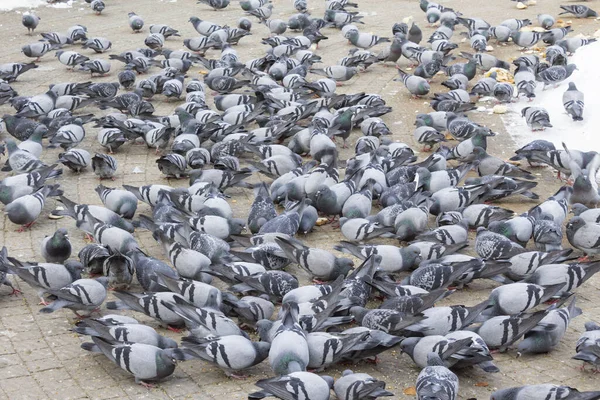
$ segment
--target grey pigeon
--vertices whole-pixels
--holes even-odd
[[[574,82],[569,82],[569,86],[567,90],[563,95],[563,105],[567,113],[572,117],[574,121],[579,121],[583,120],[584,100],[584,94],[578,90]]]
[[[62,190],[58,189],[59,185],[44,185],[32,194],[17,198],[5,207],[5,212],[12,223],[22,225],[21,230],[31,227],[41,213],[44,207],[46,199],[51,196],[58,196],[62,194]]]
[[[254,342],[242,336],[236,335],[228,335],[230,336],[212,337],[202,339],[191,336],[182,338],[182,343],[184,347],[184,351],[192,356],[215,364],[225,372],[229,376],[233,378],[244,378],[244,376],[236,374],[237,372],[251,367],[258,364],[268,357],[270,348],[270,343],[266,342]]]
[[[566,235],[569,242],[572,246],[582,251],[587,255],[594,255],[600,253],[600,247],[598,244],[600,240],[600,225],[593,223],[589,223],[580,217],[574,217],[566,224]]]
[[[270,196],[267,185],[263,183],[254,187],[254,201],[250,208],[248,216],[248,228],[253,233],[257,233],[266,222],[276,217],[277,215],[274,204]]]
[[[46,167],[46,165],[35,156],[28,151],[19,149],[16,144],[12,139],[6,139],[6,147],[8,151],[8,162],[12,170],[18,173],[31,172]]]
[[[297,303],[285,303],[282,307],[283,313],[281,326],[277,330],[271,343],[271,347],[269,353],[269,360],[271,367],[276,374],[283,375],[295,372],[305,371],[309,361],[309,350],[306,335],[306,333],[298,323],[299,310]]]
[[[565,10],[558,15],[569,14],[573,14],[577,18],[581,18],[596,17],[598,16],[597,12],[588,7],[584,5],[561,5],[560,8]]]
[[[64,228],[60,228],[51,236],[46,237],[42,240],[41,247],[41,253],[47,263],[62,263],[70,257],[72,249],[70,241],[69,242],[68,231]]]
[[[334,65],[323,69],[310,69],[310,72],[320,75],[325,76],[338,82],[346,81],[352,78],[358,71],[356,67],[350,67]]]
[[[521,110],[521,114],[526,120],[527,125],[534,131],[543,130],[548,127],[552,128],[548,111],[542,107],[526,107]]]
[[[383,227],[378,223],[369,221],[369,220],[361,218],[356,218],[350,219],[343,217],[339,219],[342,234],[350,241],[355,242],[361,242],[382,235],[391,231],[391,228]]]
[[[355,29],[351,29],[346,32],[345,36],[353,45],[362,49],[368,49],[378,44],[386,42],[390,42],[390,39],[367,33],[362,33]]]
[[[542,71],[537,75],[538,79],[544,83],[544,87],[551,84],[556,86],[565,80],[570,77],[573,72],[578,67],[574,64],[569,64],[565,66],[559,65],[552,66],[547,68]]]
[[[409,270],[419,264],[421,260],[421,249],[415,245],[410,245],[406,247],[400,247],[392,245],[360,245],[347,241],[341,241],[339,245],[334,246],[335,250],[350,254],[363,260],[367,259],[373,255],[378,255],[382,257],[379,266],[382,271],[392,273]]]
[[[297,398],[300,393],[303,399],[310,400],[330,400],[330,391],[333,386],[333,378],[326,376],[321,376],[308,372],[299,371],[273,378],[260,380],[255,384],[263,390],[248,395],[248,399],[260,399],[270,396],[274,396],[283,399],[292,399]]]
[[[151,345],[138,343],[122,343],[105,340],[99,337],[92,337],[94,345],[110,360],[125,371],[133,375],[137,383],[147,387],[153,387],[146,381],[156,381],[167,377],[174,373],[177,360],[184,360],[185,356],[181,350],[177,349],[163,349]],[[84,349],[93,349],[96,347],[83,344]]]
[[[423,96],[428,94],[430,90],[430,86],[426,79],[414,75],[410,75],[401,70],[399,70],[400,77],[393,80],[397,80],[402,81],[413,97]]]
[[[244,293],[251,291],[257,291],[261,293],[264,293],[275,299],[280,299],[293,289],[298,288],[298,280],[292,275],[283,271],[265,271],[267,272],[246,276],[236,275],[236,278],[243,283],[230,287],[232,291]]]
[[[558,297],[563,296],[572,292],[600,270],[600,263],[596,262],[591,263],[549,264],[538,267],[535,272],[525,279],[526,282],[533,283],[544,286],[563,284],[562,288],[553,296]]]
[[[333,389],[336,395],[339,400],[348,400],[375,399],[381,397],[393,396],[394,394],[386,390],[385,391],[386,382],[378,380],[365,373],[356,373],[351,370],[344,370],[340,378],[335,381]]]
[[[422,313],[425,319],[406,329],[410,331],[424,332],[428,335],[445,335],[453,331],[463,329],[472,323],[488,305],[489,303],[487,300],[472,307],[459,306],[441,307],[432,307],[425,310]]]
[[[423,316],[413,316],[407,313],[400,312],[395,310],[385,309],[369,309],[359,306],[355,306],[350,309],[351,316],[353,314],[357,323],[366,328],[379,330],[394,335],[399,335],[408,327],[423,319]]]
[[[107,291],[106,286],[108,281],[105,277],[96,279],[79,279],[59,289],[46,289],[46,291],[57,298],[39,311],[43,313],[51,313],[62,308],[70,308],[77,316],[79,311],[84,311],[88,312],[97,310],[107,297]]]
[[[490,303],[490,307],[481,314],[490,316],[503,315],[515,315],[531,309],[548,300],[559,292],[565,284],[557,284],[545,286],[521,282],[508,284],[496,288],[492,290],[489,297]]]
[[[533,180],[535,177],[527,171],[522,169],[499,158],[492,156],[480,147],[475,147],[473,150],[473,159],[480,161],[476,168],[479,176],[493,175],[497,175],[513,177],[518,177]]]
[[[499,316],[488,319],[475,330],[481,337],[489,348],[493,350],[497,349],[504,352],[509,346],[521,338],[525,334],[536,326],[546,315],[546,311],[539,311],[529,316],[525,315],[503,316]]]
[[[282,239],[275,239],[277,243],[287,256],[312,275],[314,279],[329,281],[337,279],[338,276],[345,276],[352,268],[354,264],[353,261],[347,258],[337,257],[325,250],[316,248],[310,248],[299,242]]]
[[[169,303],[174,304],[175,299],[177,298],[188,304],[180,295],[169,292],[138,294],[125,291],[115,291],[114,294],[120,300],[107,302],[106,307],[110,310],[133,310],[145,314],[172,329],[180,327],[184,325],[184,319],[165,305],[165,303]]]
[[[64,264],[40,263],[31,263],[23,262],[11,257],[7,257],[11,265],[8,266],[11,272],[18,276],[36,290],[42,305],[48,305],[43,297],[47,289],[58,290],[81,278],[81,273],[83,269],[81,263],[73,260],[67,260]]]
[[[563,385],[548,384],[529,385],[498,390],[491,394],[491,398],[495,400],[542,400],[548,398],[550,396],[567,400],[573,400],[577,399],[582,400],[590,400],[597,399],[600,395],[600,391],[581,392],[574,388]]]
[[[105,315],[102,319],[87,319],[79,323],[72,330],[77,333],[94,337],[99,337],[109,341],[121,342],[138,343],[150,345],[158,347],[162,349],[173,348],[178,348],[177,343],[172,339],[163,336],[157,333],[155,329],[146,325],[137,323],[134,319],[133,323],[125,321],[121,323],[114,321],[107,321]]]
[[[60,152],[58,161],[73,171],[78,173],[85,169],[91,165],[91,158],[90,153],[83,149],[76,149],[72,148],[61,154]]]
[[[30,12],[26,12],[28,13],[23,13],[22,19],[22,23],[28,30],[28,35],[32,35],[37,27],[41,18],[40,18],[36,15]]]
[[[324,332],[312,332],[307,334],[307,340],[309,351],[309,359],[308,368],[313,369],[321,370],[340,361],[348,352],[352,351],[354,347],[362,341],[366,340],[369,336],[368,332],[349,334],[342,332],[340,334],[334,335]]]
[[[79,251],[78,256],[84,269],[91,275],[98,275],[103,273],[103,264],[105,259],[110,256],[108,248],[100,244],[94,243],[85,246]]]
[[[417,398],[420,400],[431,399],[433,398],[447,400],[456,400],[458,395],[459,385],[458,377],[445,366],[438,354],[430,352],[427,356],[427,365],[420,373],[417,378],[416,383]]]
[[[109,209],[125,218],[132,219],[137,209],[138,198],[134,194],[128,191],[110,188],[102,185],[98,185],[95,190],[100,198],[103,204]]]
[[[100,153],[96,153],[92,159],[92,167],[96,175],[101,179],[113,179],[117,169],[117,160],[113,157],[109,155]]]
[[[575,307],[575,302],[576,298],[574,295],[573,298],[567,307],[551,310],[540,322],[537,326],[525,334],[524,340],[519,343],[518,350],[519,354],[528,353],[546,353],[552,351],[559,343],[565,334],[571,320],[582,313],[581,309]]]
[[[134,33],[136,33],[141,31],[144,25],[144,21],[140,16],[133,12],[129,12],[128,14],[129,22],[129,26],[130,26]],[[152,32],[151,30],[151,33],[161,33],[159,32]]]
[[[542,38],[542,33],[533,31],[514,31],[511,35],[512,39],[513,39],[514,43],[523,48],[528,48],[536,45],[538,41]]]

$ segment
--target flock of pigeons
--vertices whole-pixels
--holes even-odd
[[[59,229],[41,243],[44,262],[24,262],[10,256],[5,247],[0,254],[0,282],[11,287],[14,274],[37,290],[46,314],[66,307],[83,316],[74,331],[91,337],[81,348],[103,354],[144,385],[172,375],[178,361],[200,359],[218,366],[231,378],[239,378],[242,371],[268,359],[275,377],[256,382],[261,389],[248,398],[329,400],[331,388],[339,399],[371,399],[391,395],[383,381],[347,369],[338,380],[312,373],[337,363],[377,359],[377,355],[398,345],[422,370],[415,382],[418,399],[457,399],[459,380],[453,370],[475,367],[489,373],[498,372],[491,353],[517,345],[518,353],[548,353],[562,340],[571,319],[582,313],[571,293],[600,269],[600,262],[588,262],[586,257],[600,253],[600,197],[595,177],[600,165],[599,152],[557,148],[541,139],[518,150],[514,159],[550,166],[571,179],[552,196],[520,215],[492,203],[513,196],[538,201],[533,174],[487,153],[487,139],[496,133],[468,118],[478,96],[492,96],[504,103],[517,96],[534,97],[537,84],[555,85],[567,79],[575,68],[567,56],[593,40],[567,37],[571,28],[553,28],[556,21],[548,14],[537,17],[545,32],[526,30],[531,21],[510,19],[497,26],[426,0],[420,4],[428,22],[440,24],[425,44],[417,24],[395,23],[392,39],[361,32],[362,17],[349,0],[327,0],[323,19],[308,15],[306,0],[293,0],[297,12],[286,21],[273,18],[273,5],[264,0],[240,0],[239,4],[246,14],[234,28],[193,17],[189,19],[200,36],[183,40],[189,51],[173,50],[180,33],[168,25],[151,25],[143,47],[107,57],[123,64],[115,83],[74,82],[53,84],[47,92],[29,98],[16,95],[17,77],[38,65],[33,62],[0,64],[0,104],[9,102],[16,112],[3,116],[8,157],[4,170],[13,171],[0,182],[0,200],[10,221],[28,228],[40,217],[47,197],[58,197],[65,207],[54,211],[51,217],[69,216],[80,230],[95,240],[80,250],[75,261],[66,229]],[[336,94],[336,86],[374,65],[397,61],[403,56],[418,65],[412,75],[401,70],[399,79],[414,97],[429,94],[429,80],[445,71],[447,92],[434,94],[431,113],[416,115],[415,140],[436,152],[419,162],[410,146],[386,138],[392,133],[380,117],[392,110],[378,94]],[[64,175],[58,163],[78,173],[91,167],[101,180],[113,177],[118,167],[114,156],[78,149],[92,123],[99,143],[110,154],[126,143],[139,142],[163,154],[155,162],[166,177],[190,177],[187,190],[149,181],[146,186],[115,188],[99,185],[96,190],[104,206],[75,204],[54,181]],[[44,40],[22,47],[24,55],[38,60],[51,51],[66,67],[103,75],[112,71],[109,59],[87,57],[111,50],[110,39],[89,36],[86,26],[74,25],[65,32],[41,33]],[[512,67],[485,51],[491,39],[526,47],[546,42],[545,61],[528,54],[515,59],[515,87],[494,72],[470,84],[480,71]],[[598,399],[600,392],[581,392],[566,386],[544,384],[497,390],[491,399]],[[352,259],[304,245],[297,235],[309,233],[325,217],[338,220],[344,238],[335,249],[362,261],[356,268]],[[435,303],[476,279],[492,279],[501,283],[480,305],[434,307]],[[176,331],[186,328],[190,334],[178,343],[130,317],[113,314],[90,318],[107,300],[107,288],[113,288],[116,300],[105,303],[106,310],[135,310]],[[319,68],[318,43],[337,27],[354,47],[335,65]],[[233,46],[250,34],[255,18],[269,29],[264,57],[242,61]],[[590,322],[577,345],[575,358],[600,366],[600,326]],[[247,220],[234,217],[226,192],[233,185],[255,190]],[[162,246],[170,265],[141,251],[133,230],[148,229]],[[564,96],[565,109],[575,121],[583,119],[583,95],[571,82]],[[357,126],[362,132],[351,159],[339,160],[336,136],[346,141]],[[524,107],[523,115],[534,130],[549,126],[548,115],[542,108]],[[473,53],[459,53],[465,62],[455,62],[453,35],[465,29]],[[154,97],[178,100],[171,116],[154,115]],[[56,164],[48,165],[39,159],[45,145],[64,148]],[[313,277],[315,284],[302,286],[286,268],[295,263]],[[597,16],[587,5],[560,6],[577,17]],[[186,72],[201,65],[209,71],[203,80],[187,79]],[[133,32],[144,30],[144,19],[132,12],[127,15]],[[32,13],[23,15],[23,24],[33,33],[41,19]],[[477,257],[459,252],[469,246],[468,229],[478,230],[472,246]],[[229,6],[229,0],[200,0],[217,10]],[[138,200],[151,205],[152,215],[136,214]],[[374,244],[377,237],[394,238],[402,245]],[[103,0],[92,0],[91,7],[97,14],[105,10]],[[245,181],[258,172],[267,182],[253,185]],[[214,107],[205,102],[206,87],[215,92]],[[81,108],[107,110],[97,115],[77,112]],[[377,296],[385,300],[376,308],[365,308]],[[127,291],[135,278],[144,292]],[[385,49],[376,55],[368,49],[386,42]],[[260,340],[251,340],[246,328],[256,329]],[[572,248],[562,248],[564,232]],[[430,215],[435,216],[435,228],[430,229]],[[87,52],[74,51],[79,42]],[[408,271],[401,283],[395,276]],[[576,216],[567,220],[570,206]]]

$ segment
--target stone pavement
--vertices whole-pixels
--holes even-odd
[[[61,399],[154,398],[241,399],[256,388],[253,382],[272,375],[266,362],[250,370],[251,377],[244,381],[229,380],[220,370],[200,361],[182,362],[173,376],[151,390],[135,384],[132,378],[102,356],[85,352],[78,347],[85,339],[69,331],[75,321],[70,310],[40,315],[37,296],[27,285],[17,281],[16,285],[24,292],[22,296],[9,296],[6,287],[0,291],[0,398],[14,399],[53,398]],[[194,0],[162,1],[154,0],[106,1],[107,8],[101,16],[95,16],[83,1],[77,1],[70,9],[39,8],[36,13],[43,18],[37,32],[62,31],[75,24],[87,25],[90,37],[103,36],[113,41],[113,50],[100,56],[83,49],[82,54],[108,59],[108,54],[141,47],[151,23],[166,23],[180,30],[183,39],[198,35],[187,21],[191,15],[223,24],[235,25],[242,12],[235,2],[224,11],[214,12],[204,5],[196,5]],[[474,369],[460,372],[460,397],[485,399],[495,389],[518,385],[550,382],[567,384],[582,390],[599,389],[598,376],[577,370],[579,363],[569,358],[574,354],[574,345],[587,320],[600,320],[599,295],[600,278],[594,277],[577,291],[578,303],[585,313],[574,321],[560,345],[550,354],[516,358],[515,351],[497,355],[496,360],[501,372],[491,375]],[[418,148],[412,137],[414,113],[428,111],[426,100],[411,100],[401,83],[392,81],[397,76],[394,68],[376,65],[341,88],[339,92],[380,93],[395,111],[383,117],[394,133],[393,138]],[[8,247],[10,255],[21,260],[41,260],[39,245],[42,238],[60,227],[68,227],[74,248],[73,257],[84,244],[82,236],[71,219],[51,220],[46,216],[58,203],[49,199],[45,211],[30,231],[15,233],[17,227],[4,218],[0,218],[0,242]],[[393,0],[360,0],[360,11],[365,13],[363,31],[390,37],[392,24],[413,15],[427,38],[433,28],[427,27],[417,1]],[[161,183],[183,187],[187,182],[164,179],[156,168],[154,152],[145,147],[126,144],[115,155],[119,163],[118,176],[111,186]],[[402,392],[413,385],[419,372],[408,357],[395,350],[383,354],[378,365],[362,364],[350,367],[386,381],[395,398],[411,398]],[[22,76],[13,86],[22,96],[43,93],[51,83],[90,80],[84,72],[69,72],[50,54],[44,57],[38,68]],[[472,12],[494,24],[513,16],[535,19],[535,14],[545,11],[557,14],[559,1],[551,0],[523,11],[516,11],[512,2],[481,3],[474,0],[451,0],[443,3],[467,14]],[[20,52],[20,47],[39,38],[27,36],[20,22],[22,10],[0,13],[0,63],[27,60]],[[99,182],[91,170],[78,175],[65,171],[60,183],[67,197],[83,203],[101,204],[93,190]],[[490,143],[491,153],[507,158],[515,146],[496,115],[476,114],[472,117],[502,133]],[[326,29],[322,32],[331,38],[316,51],[329,66],[351,49],[338,30]],[[495,284],[489,281],[480,281],[451,296],[447,303],[473,305],[486,298]],[[257,40],[267,35],[266,27],[254,23],[253,36],[243,39],[236,49],[244,60],[261,56],[266,48]],[[316,228],[305,240],[309,245],[330,248],[342,237],[333,227],[328,225]],[[248,191],[234,189],[229,191],[236,216],[245,217],[252,195]],[[548,170],[534,171],[539,177],[538,192],[543,199],[556,190],[559,184]],[[135,233],[145,251],[164,260],[162,250],[146,230]],[[132,34],[126,20],[128,11],[134,11],[146,20],[143,34]],[[87,125],[87,139],[79,146],[93,152],[102,150],[95,138],[97,130]],[[179,103],[163,101],[162,95],[153,100],[157,115],[168,115]],[[275,16],[286,19],[292,12],[292,1],[274,0]],[[591,35],[597,27],[597,20],[575,21],[575,31]],[[503,203],[519,212],[533,206],[518,199]],[[316,16],[323,15],[324,1],[308,0],[311,11]],[[122,64],[113,61],[111,75],[93,81],[115,81]],[[518,55],[513,45],[494,52],[507,59]],[[47,149],[42,159],[50,164],[57,159],[58,150]],[[178,38],[168,39],[165,48],[178,49],[183,46]],[[338,378],[346,366],[336,366],[324,372]],[[309,277],[303,271],[291,268],[305,284]],[[141,321],[157,328],[156,321],[135,315]],[[160,329],[161,333],[177,339],[182,335]],[[149,213],[149,207],[141,204],[138,213]],[[193,68],[188,75],[198,77],[199,68]],[[341,159],[349,158],[351,151],[341,151]],[[351,146],[360,133],[355,130],[350,140]],[[0,107],[2,113],[12,111],[6,105]],[[87,107],[82,113],[98,111]],[[140,168],[142,173],[133,173],[134,168]],[[211,51],[209,57],[218,53]]]

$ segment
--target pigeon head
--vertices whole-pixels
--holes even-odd
[[[429,352],[427,356],[427,365],[430,366],[445,366],[445,365],[439,354],[433,352]]]
[[[335,262],[339,273],[345,276],[350,271],[353,269],[354,264],[353,260],[349,259],[350,258],[340,257],[342,258],[337,258]]]
[[[548,348],[548,344],[546,342],[548,339],[543,336],[535,334],[525,338],[524,340],[519,343],[518,347],[518,351],[517,355],[519,356],[525,353],[537,353],[544,352],[544,350]]]
[[[159,341],[159,345],[161,348],[168,349],[174,349],[178,348],[178,345],[176,341],[170,338],[162,336],[160,336]]]
[[[261,340],[261,341],[266,342],[270,341],[269,332],[273,326],[273,321],[267,320],[268,319],[263,319],[256,322],[255,326]]]
[[[575,232],[586,224],[586,221],[580,217],[574,217],[567,223],[566,227],[567,233]]]
[[[401,343],[400,346],[402,352],[407,354],[412,357],[414,350],[415,347],[419,342],[421,338],[415,337],[405,338]]]
[[[326,381],[330,389],[332,389],[334,385],[334,378],[330,376],[324,375],[320,377],[325,381]]]

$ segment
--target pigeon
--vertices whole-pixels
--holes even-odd
[[[430,90],[430,86],[426,79],[414,75],[410,75],[399,69],[400,77],[393,80],[398,81],[402,81],[413,97],[424,96],[428,94]]]
[[[108,288],[115,290],[124,290],[128,289],[133,279],[133,275],[135,271],[133,260],[129,257],[118,252],[116,252],[105,259],[103,263],[103,269],[104,275],[108,277]]]
[[[299,242],[287,240],[283,238],[274,239],[287,256],[296,262],[301,267],[311,274],[314,279],[326,281],[331,281],[336,279],[340,276],[345,276],[352,268],[354,264],[353,261],[347,258],[337,257],[325,250],[316,248],[310,248]]]
[[[544,130],[553,126],[550,123],[550,118],[547,110],[542,107],[526,107],[521,110],[521,114],[526,120],[527,125],[534,131]]]
[[[91,275],[96,275],[103,274],[103,263],[106,258],[110,256],[108,248],[102,245],[96,243],[92,243],[85,246],[79,251],[78,256],[85,270]]]
[[[386,384],[384,381],[380,381],[365,373],[356,373],[351,370],[344,370],[340,378],[335,381],[333,389],[338,399],[343,400],[352,400],[364,398],[367,399],[375,399],[381,397],[394,396],[394,394],[386,390],[385,391]]]
[[[498,316],[490,318],[484,322],[476,329],[476,333],[478,333],[490,349],[497,349],[505,352],[507,348],[521,338],[525,334],[536,326],[546,315],[546,311],[539,311],[531,315]]]
[[[357,67],[349,67],[334,65],[335,66],[330,66],[323,69],[310,69],[310,72],[315,74],[324,76],[337,82],[342,82],[350,80],[352,77],[358,73]]]
[[[96,153],[92,159],[92,167],[96,175],[101,179],[113,179],[117,169],[117,160],[113,157],[109,155],[100,153]]]
[[[169,292],[138,294],[125,291],[115,291],[114,294],[120,300],[107,302],[106,307],[111,310],[132,310],[140,312],[153,318],[170,329],[174,329],[184,325],[184,319],[178,314],[172,310],[168,306],[174,304],[177,298],[184,302],[185,304],[189,304],[180,295]]]
[[[418,399],[425,399],[434,398],[452,400],[456,400],[458,395],[459,385],[458,377],[446,367],[438,354],[430,352],[427,356],[427,365],[419,374],[416,381],[416,390]]]
[[[566,224],[566,235],[569,242],[573,247],[582,251],[587,255],[594,255],[600,253],[600,248],[598,244],[600,236],[600,225],[586,222],[582,217],[574,217]]]
[[[421,249],[415,245],[410,245],[406,247],[400,247],[389,245],[367,245],[361,246],[348,241],[341,241],[339,245],[334,246],[335,250],[350,254],[363,260],[367,259],[373,255],[378,255],[382,257],[379,266],[382,271],[393,273],[409,270],[419,264],[421,260]]]
[[[507,284],[496,288],[491,291],[489,298],[491,306],[481,314],[490,316],[503,315],[515,315],[531,309],[548,300],[562,289],[564,285],[563,283],[544,286],[529,283],[517,282],[518,283]]]
[[[270,396],[275,396],[282,399],[302,398],[308,400],[330,400],[330,391],[334,383],[332,378],[328,376],[321,376],[308,372],[299,371],[273,378],[260,380],[255,384],[263,390],[248,395],[248,399],[260,399]]]
[[[90,3],[91,10],[92,9],[95,13],[96,15],[100,15],[105,8],[105,4],[104,1],[100,0],[92,0]]]
[[[226,8],[229,4],[231,0],[198,0],[197,4],[198,3],[201,3],[206,4],[213,8],[215,11],[218,10]]]
[[[565,80],[570,77],[573,72],[578,67],[574,64],[567,64],[566,66],[558,65],[552,66],[547,68],[542,71],[537,75],[538,79],[544,83],[544,90],[547,85],[553,84],[552,85],[556,86],[561,83]]]
[[[41,253],[47,263],[56,263],[60,264],[65,262],[70,257],[72,249],[69,239],[68,232],[65,228],[59,228],[52,236],[48,236],[43,239],[41,245]]]
[[[144,25],[144,21],[140,16],[133,12],[129,12],[128,15],[129,21],[129,25],[135,34],[141,31]],[[160,33],[160,31],[156,32],[152,32],[152,30],[151,29],[151,33]]]
[[[237,372],[251,367],[260,363],[268,357],[271,344],[267,342],[253,342],[243,336],[235,335],[228,336],[199,338],[193,336],[183,337],[182,342],[184,347],[184,351],[193,357],[202,359],[215,364],[225,372],[230,377],[243,380],[244,376],[236,374]]]
[[[583,120],[584,100],[584,94],[578,90],[574,82],[569,82],[569,86],[563,95],[563,105],[567,113],[571,116],[574,121],[579,121]]]
[[[162,349],[177,348],[178,346],[174,340],[158,334],[155,329],[149,326],[142,324],[131,318],[125,317],[128,320],[107,320],[108,315],[101,318],[87,319],[78,323],[72,330],[78,334],[101,338],[105,340],[124,343],[140,343],[158,347]]]
[[[538,400],[546,399],[550,396],[560,397],[562,399],[587,399],[591,400],[600,397],[600,391],[581,392],[571,387],[563,385],[547,384],[539,384],[537,385],[529,385],[498,390],[491,394],[491,398],[495,400],[509,400],[507,399],[521,400],[525,399]]]
[[[83,45],[85,49],[89,48],[98,53],[102,53],[108,50],[112,47],[112,43],[108,39],[101,37],[96,37],[87,40]]]
[[[368,49],[381,43],[390,42],[390,39],[366,33],[362,33],[357,30],[352,29],[346,32],[345,36],[353,45],[362,49]]]
[[[541,320],[537,326],[525,334],[524,339],[518,344],[518,354],[531,353],[546,353],[552,351],[558,344],[565,334],[571,320],[582,313],[581,309],[575,307],[575,302],[576,298],[575,295],[567,307],[552,310]]]
[[[10,262],[9,268],[12,273],[18,276],[36,290],[41,302],[40,304],[48,305],[43,296],[47,291],[47,289],[58,290],[72,283],[76,280],[81,279],[82,264],[73,260],[67,260],[64,264],[42,263],[31,263],[23,262],[11,257],[9,257],[1,263],[6,265],[6,260]]]
[[[565,10],[557,15],[569,14],[573,14],[577,18],[583,18],[596,17],[598,16],[597,12],[588,7],[584,5],[562,5],[559,7],[563,10]]]
[[[158,347],[146,344],[138,343],[123,343],[112,341],[108,341],[99,337],[92,337],[93,346],[83,344],[82,348],[89,350],[97,347],[108,359],[127,372],[133,375],[137,383],[147,387],[153,387],[147,381],[156,381],[167,377],[173,374],[177,360],[185,360],[185,355],[180,349],[162,349]]]
[[[22,19],[22,23],[28,30],[28,35],[32,35],[37,27],[41,19],[37,15],[30,12],[26,12],[28,13],[23,13]]]
[[[79,53],[74,51],[68,51],[60,50],[56,51],[55,55],[58,59],[61,64],[65,65],[71,69],[78,65],[80,65],[90,60],[90,58]]]
[[[103,303],[107,296],[106,286],[108,282],[107,278],[102,277],[97,279],[79,279],[59,289],[46,289],[46,292],[57,298],[39,311],[42,313],[51,313],[62,308],[69,308],[79,317],[78,311],[92,312],[97,309]]]
[[[91,156],[87,151],[83,149],[72,148],[63,153],[60,153],[58,161],[69,168],[71,170],[78,173],[90,166],[92,161]]]
[[[133,218],[137,209],[138,198],[134,194],[126,190],[113,189],[102,185],[98,185],[95,190],[100,198],[105,207],[127,219]]]
[[[298,323],[299,309],[297,303],[285,303],[282,307],[282,323],[275,333],[271,345],[268,356],[271,367],[276,374],[281,375],[289,374],[295,372],[305,371],[309,361],[309,350],[306,335],[306,333]]]
[[[376,222],[372,222],[366,219],[358,218],[349,219],[345,217],[341,217],[339,220],[342,234],[343,234],[345,238],[352,242],[360,242],[374,238],[390,232],[393,229],[382,226]]]
[[[25,45],[21,48],[21,52],[27,57],[37,59],[34,61],[39,62],[42,56],[43,56],[52,50],[59,48],[59,45],[55,45],[45,41],[41,41]]]
[[[9,220],[15,224],[22,225],[19,231],[21,231],[32,226],[39,216],[44,208],[45,202],[48,197],[62,195],[62,190],[59,189],[59,185],[46,185],[41,187],[32,194],[17,198],[5,207],[5,212],[7,215]]]

